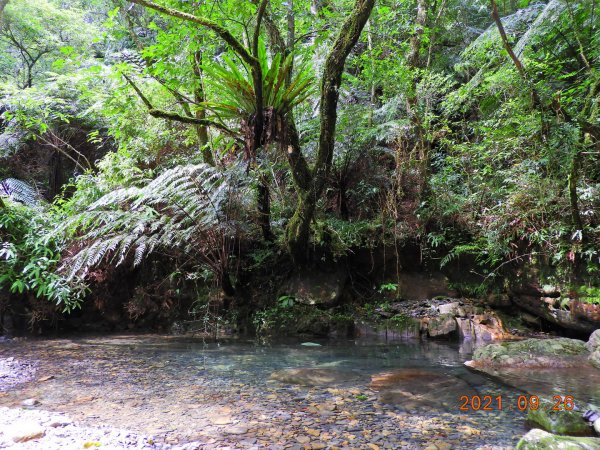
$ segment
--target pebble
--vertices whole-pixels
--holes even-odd
[[[20,422],[7,427],[3,433],[11,440],[16,443],[21,443],[32,440],[42,438],[45,434],[45,430],[39,423],[33,422]]]
[[[248,427],[241,425],[237,425],[239,426],[235,426],[227,428],[224,431],[225,434],[236,435],[242,435],[248,433]]]

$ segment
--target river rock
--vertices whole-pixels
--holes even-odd
[[[462,395],[474,394],[466,382],[456,377],[446,374],[418,368],[405,368],[372,375],[371,379],[370,388],[379,393],[380,400],[385,403],[400,405],[404,409],[427,408],[443,409],[456,406],[457,399]]]
[[[526,434],[518,443],[515,450],[596,450],[600,449],[600,439],[588,437],[578,437],[562,436],[549,433],[540,429],[533,429]]]
[[[33,422],[21,422],[8,427],[4,432],[7,437],[16,443],[21,443],[40,438],[45,435],[45,430],[39,423]]]
[[[456,333],[457,327],[456,320],[452,314],[448,314],[435,318],[429,319],[427,326],[427,332],[430,337],[447,337],[452,335]]]
[[[587,364],[586,360],[589,354],[586,348],[585,342],[579,340],[566,338],[556,338],[554,339],[530,339],[514,342],[506,342],[491,344],[476,349],[472,360],[464,363],[468,366],[476,369],[483,368],[556,368],[577,367],[583,364]]]
[[[270,375],[270,379],[279,381],[288,384],[295,384],[307,386],[319,386],[336,384],[355,380],[359,378],[356,373],[327,368],[292,368],[290,369],[285,369],[274,372]]]
[[[597,350],[591,353],[588,359],[592,366],[596,367],[596,368],[600,369],[600,349]]]
[[[593,352],[596,350],[600,350],[600,329],[596,329],[591,335],[587,343],[586,342],[586,347],[588,351]]]
[[[473,341],[479,343],[484,343],[506,339],[510,339],[514,337],[508,332],[499,316],[493,311],[487,311],[481,314],[475,314],[464,317],[456,318],[460,338],[464,341]]]
[[[541,401],[538,409],[528,409],[527,420],[535,426],[539,427],[549,432],[562,435],[572,435],[581,436],[590,435],[591,429],[587,423],[583,418],[581,412],[577,410],[552,410],[553,403],[546,401]]]

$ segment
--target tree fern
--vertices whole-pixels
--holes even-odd
[[[26,182],[12,178],[8,178],[6,179],[0,180],[0,197],[7,197],[15,201],[31,207],[39,205],[43,200],[42,196],[39,193],[33,186]]]
[[[233,190],[243,192],[247,185],[244,181],[231,174],[204,164],[180,166],[168,170],[144,186],[116,190],[105,195],[90,205],[85,211],[69,220],[62,228],[71,231],[79,230],[79,240],[83,245],[77,253],[66,260],[63,267],[69,277],[84,276],[91,269],[107,262],[117,266],[129,260],[134,267],[140,264],[146,257],[158,249],[175,249],[209,266],[220,277],[228,262],[228,257],[219,246],[224,241],[235,241],[236,227],[231,225],[232,216],[229,206]],[[228,171],[236,171],[235,167]]]

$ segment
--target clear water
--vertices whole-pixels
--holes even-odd
[[[283,448],[293,444],[310,429],[319,431],[321,436],[308,435],[312,442],[366,449],[367,443],[375,443],[381,448],[423,448],[433,442],[442,441],[460,449],[509,448],[527,431],[525,412],[518,409],[517,400],[520,395],[534,395],[550,400],[553,395],[572,395],[583,408],[587,402],[600,405],[600,374],[593,372],[556,370],[512,373],[501,380],[470,371],[462,364],[470,355],[470,349],[455,345],[427,342],[326,341],[319,347],[302,346],[299,342],[257,343],[253,341],[210,343],[199,340],[154,336],[116,336],[92,338],[0,342],[0,358],[11,357],[36,363],[36,379],[3,391],[0,378],[0,406],[18,407],[23,399],[36,398],[43,409],[66,412],[85,423],[110,425],[152,435],[165,442],[203,442],[206,449],[228,445],[232,448]],[[271,373],[290,368],[317,368],[331,371],[335,380],[319,386],[301,386],[272,380]],[[462,395],[469,397],[490,395],[494,400],[487,411],[460,410]],[[387,386],[388,390],[374,389],[370,380],[390,373],[402,383]],[[497,396],[502,396],[503,410],[498,409]],[[247,432],[238,434],[232,427],[243,427]],[[55,378],[45,381],[37,381],[50,375]]]

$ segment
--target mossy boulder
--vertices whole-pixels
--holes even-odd
[[[591,353],[591,354],[588,359],[592,366],[596,367],[596,368],[600,369],[600,349]]]
[[[584,363],[589,355],[585,342],[579,340],[566,338],[557,338],[553,339],[529,339],[521,341],[490,344],[479,348],[474,352],[473,359],[465,363],[468,367],[479,368],[529,368],[533,367],[548,368],[556,368],[577,367]]]
[[[562,436],[549,433],[540,429],[533,429],[526,434],[518,443],[515,450],[596,450],[600,449],[600,439],[588,437],[578,437]]]
[[[589,352],[593,352],[597,350],[600,350],[600,329],[596,329],[591,335],[587,343],[586,344],[586,348],[587,348]]]
[[[591,434],[591,428],[583,418],[580,411],[570,410],[552,410],[553,403],[546,401],[541,401],[538,409],[529,409],[527,416],[527,420],[533,425],[552,433],[563,435],[585,436]]]

